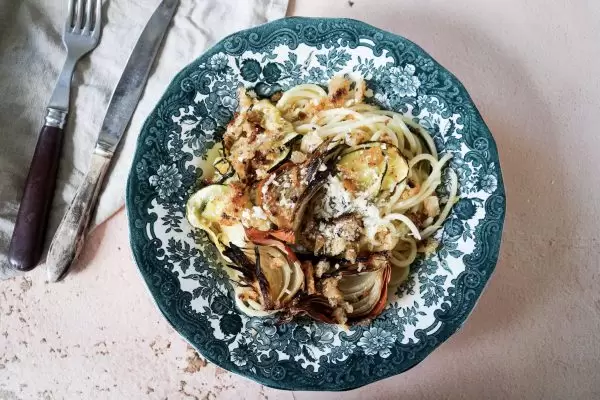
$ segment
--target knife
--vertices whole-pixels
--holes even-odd
[[[167,29],[179,4],[179,0],[163,0],[154,12],[144,29],[131,54],[120,79],[111,97],[91,160],[91,165],[75,195],[55,234],[50,246],[46,262],[47,277],[50,282],[55,282],[63,278],[82,247],[88,224],[104,177],[116,148],[133,115],[147,80],[154,60]]]

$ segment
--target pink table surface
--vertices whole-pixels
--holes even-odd
[[[364,0],[298,0],[289,7],[292,15],[353,17],[403,35],[418,43],[464,82],[498,142],[507,193],[507,214],[500,258],[495,275],[464,328],[418,366],[404,374],[346,393],[287,392],[270,389],[202,362],[170,326],[155,307],[133,263],[128,244],[126,216],[122,211],[92,233],[75,271],[60,285],[45,284],[42,269],[0,284],[0,399],[241,399],[455,399],[462,398],[585,399],[600,398],[600,300],[599,285],[600,233],[600,172],[597,155],[600,148],[600,1]]]

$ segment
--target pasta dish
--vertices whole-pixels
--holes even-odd
[[[408,117],[364,102],[370,95],[364,82],[335,76],[326,89],[316,84],[299,85],[263,100],[241,87],[238,93],[238,109],[228,126],[221,141],[211,150],[213,170],[205,180],[207,184],[189,198],[187,205],[187,217],[192,226],[204,230],[220,252],[234,287],[236,304],[241,311],[251,316],[276,315],[285,322],[298,315],[306,315],[323,322],[345,325],[370,321],[385,309],[389,291],[407,279],[410,267],[419,252],[430,251],[433,242],[428,240],[442,225],[457,198],[458,183],[456,174],[448,168],[449,186],[447,198],[441,200],[436,191],[441,183],[442,172],[452,155],[439,156],[430,134]]]

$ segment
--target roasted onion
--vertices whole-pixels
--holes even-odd
[[[256,244],[250,249],[242,249],[234,245],[226,248],[224,254],[233,262],[228,266],[241,274],[240,282],[247,287],[259,294],[259,302],[265,310],[276,310],[280,309],[290,302],[296,294],[304,285],[304,276],[300,263],[292,251],[280,242],[274,240],[266,239],[260,245]]]

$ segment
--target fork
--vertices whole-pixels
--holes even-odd
[[[9,259],[13,268],[24,271],[32,270],[39,261],[43,250],[49,212],[52,203],[63,137],[63,130],[69,110],[69,100],[71,81],[76,63],[81,57],[95,48],[99,42],[102,25],[101,12],[101,0],[69,0],[68,11],[62,37],[67,53],[67,57],[48,105],[44,124],[40,132],[26,181],[9,249]]]

